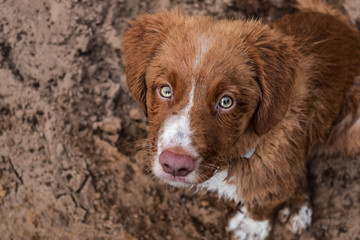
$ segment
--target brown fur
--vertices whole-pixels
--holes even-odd
[[[235,176],[239,195],[255,220],[272,219],[279,207],[285,204],[294,210],[308,200],[306,177],[306,161],[319,153],[349,155],[359,153],[360,145],[360,89],[359,82],[354,83],[355,77],[360,74],[360,34],[340,12],[323,4],[318,0],[301,0],[298,5],[300,12],[290,15],[268,25],[255,21],[215,21],[207,17],[185,17],[178,10],[166,11],[153,15],[145,14],[130,22],[131,26],[124,36],[123,50],[128,85],[131,93],[142,105],[145,113],[149,116],[150,133],[148,138],[155,142],[164,120],[184,107],[187,101],[192,79],[196,79],[195,104],[190,116],[194,134],[193,141],[205,161],[201,162],[197,183],[203,182],[212,176],[216,167],[229,169],[229,177]],[[224,91],[234,98],[236,105],[231,111],[222,111],[214,107]],[[209,49],[197,69],[191,60],[196,58],[199,41],[205,38],[210,40]],[[155,93],[161,84],[171,83],[176,101],[159,99]],[[248,149],[257,145],[255,154],[249,159],[238,159]],[[155,146],[150,153],[150,160],[156,151]]]
[[[326,141],[326,143],[316,148],[312,155],[315,156],[320,154],[324,155],[334,155],[346,157],[352,156],[360,154],[360,126],[359,122],[360,114],[360,76],[355,78],[354,85],[346,92],[344,104],[342,106],[339,116],[333,124],[333,126]]]
[[[334,6],[328,5],[329,4],[324,4],[322,0],[302,0],[296,2],[295,7],[300,10],[304,12],[308,11],[313,12],[317,12],[329,15],[335,16],[337,19],[342,21],[347,24],[351,27],[356,28],[352,25],[351,25],[348,19],[339,9]]]

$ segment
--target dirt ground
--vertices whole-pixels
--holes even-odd
[[[0,0],[0,240],[33,239],[112,239],[231,239],[225,229],[228,219],[236,207],[232,202],[225,202],[214,195],[176,189],[157,182],[147,173],[145,154],[137,148],[139,141],[147,136],[147,123],[138,105],[128,94],[121,58],[121,36],[127,26],[126,20],[142,12],[178,5],[188,14],[212,15],[217,18],[245,19],[249,17],[262,17],[266,22],[293,11],[283,0],[187,0],[181,1],[116,0]],[[310,165],[310,175],[314,209],[313,226],[302,236],[292,236],[277,223],[273,239],[360,239],[360,156],[349,159],[329,158],[314,159]],[[353,23],[360,28],[360,0],[335,0],[349,16]]]

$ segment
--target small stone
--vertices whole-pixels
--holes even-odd
[[[108,98],[109,97],[111,99],[115,98],[118,93],[120,90],[120,84],[112,84],[112,85],[109,90],[108,90],[106,94]]]
[[[95,124],[97,125],[94,125],[98,127],[101,129],[105,132],[112,133],[116,133],[121,130],[121,119],[113,116],[111,116],[106,118],[102,121]]]
[[[18,112],[17,110],[15,114],[17,118],[21,118],[23,115],[23,111],[22,110],[18,110]]]
[[[66,126],[64,128],[64,132],[69,133],[72,131],[72,125],[70,124],[66,124]]]
[[[99,105],[102,104],[103,98],[101,97],[96,97],[95,99],[95,103]]]
[[[58,143],[56,147],[56,155],[57,157],[61,157],[62,156],[64,152],[64,148],[62,143]]]
[[[84,76],[84,72],[83,69],[79,69],[77,73],[75,78],[77,82],[81,82],[82,81]]]
[[[136,120],[137,121],[142,119],[142,115],[138,108],[134,108],[130,110],[129,115],[132,120]]]
[[[70,168],[71,166],[71,165],[68,159],[67,158],[63,158],[65,159],[62,159],[61,163],[61,167],[62,169],[66,169],[66,170]]]
[[[88,119],[92,122],[96,122],[97,120],[97,116],[94,115],[92,116]]]
[[[101,194],[98,192],[97,191],[94,195],[95,199],[100,199],[101,198]]]
[[[1,198],[6,196],[7,193],[5,189],[4,190],[2,185],[0,185],[0,196]]]
[[[75,83],[72,78],[73,76],[73,74],[71,73],[66,73],[63,79],[63,81],[61,81],[58,83],[60,87],[63,90],[67,90],[72,88],[70,87],[73,87]]]
[[[76,45],[77,49],[78,49],[82,52],[86,52],[88,49],[90,38],[87,36],[82,35],[77,38],[77,47]]]
[[[210,5],[214,5],[214,0],[205,0],[205,2],[204,0],[205,4]]]
[[[102,139],[103,137],[106,141],[107,140],[113,144],[117,142],[119,138],[119,135],[117,134],[113,134],[103,133],[102,135]]]
[[[95,86],[94,89],[94,94],[96,95],[100,95],[101,94],[101,90],[100,86]]]
[[[96,72],[98,69],[98,65],[94,65],[90,66],[87,70],[87,74],[90,76],[88,77],[93,77],[93,76]]]
[[[201,201],[201,206],[203,207],[207,207],[211,204],[207,201]]]

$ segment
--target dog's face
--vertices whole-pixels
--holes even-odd
[[[251,149],[255,147],[261,136],[267,132],[280,121],[286,110],[291,89],[291,80],[281,85],[286,78],[291,78],[295,69],[286,66],[294,60],[285,60],[289,53],[286,44],[272,38],[271,31],[258,24],[251,26],[238,22],[214,22],[211,18],[198,17],[186,18],[177,12],[173,11],[152,15],[144,15],[139,17],[125,34],[123,47],[128,86],[132,94],[142,105],[145,113],[149,118],[150,131],[149,139],[152,144],[149,153],[151,169],[156,176],[173,185],[181,186],[197,184],[210,179],[216,171],[229,165],[233,160],[237,160]],[[280,76],[268,76],[268,74],[277,74]],[[284,51],[276,53],[271,50]]]
[[[185,28],[181,34],[178,29],[172,34],[181,36],[165,40],[152,60],[149,64],[146,74],[146,107],[149,118],[150,132],[149,138],[154,144],[150,157],[154,174],[170,183],[187,183],[192,184],[201,182],[211,177],[216,169],[229,162],[231,158],[247,151],[253,141],[248,141],[253,138],[248,130],[251,118],[260,100],[260,90],[254,78],[254,72],[246,62],[246,56],[234,56],[231,45],[224,40],[220,47],[217,42],[216,36],[209,36],[193,33]]]

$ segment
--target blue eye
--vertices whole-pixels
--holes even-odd
[[[167,85],[165,85],[161,87],[160,90],[160,95],[165,98],[170,98],[172,95],[171,88]]]
[[[220,105],[218,106],[224,109],[227,109],[231,107],[233,105],[233,101],[232,98],[229,97],[229,96],[225,96],[221,98],[218,105]]]

